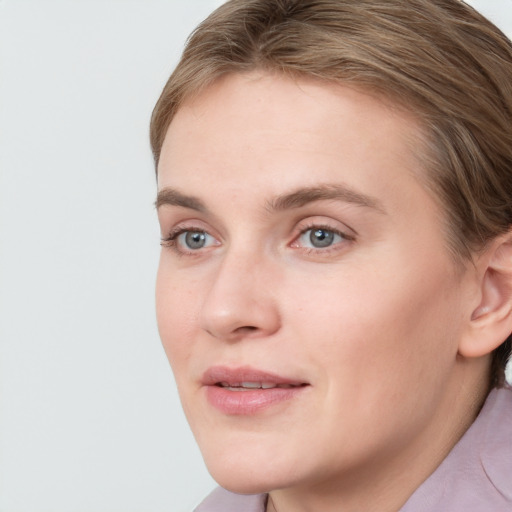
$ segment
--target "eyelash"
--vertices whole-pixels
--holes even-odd
[[[305,234],[309,231],[323,230],[334,234],[339,236],[346,242],[351,242],[355,241],[355,236],[350,235],[342,231],[331,226],[324,224],[312,223],[302,228],[298,235],[294,239],[291,245],[292,246]],[[339,250],[341,249],[337,247],[342,242],[323,248],[301,247],[296,247],[303,251],[307,254],[317,254],[321,253],[323,254],[328,253]]]
[[[294,237],[293,241],[289,245],[308,254],[328,253],[332,251],[341,250],[336,246],[340,245],[340,242],[333,245],[322,248],[294,246],[301,237],[309,231],[318,230],[323,230],[338,236],[347,242],[351,242],[355,241],[355,237],[333,227],[325,224],[311,223],[301,229],[298,235]],[[179,256],[199,256],[202,251],[200,249],[190,250],[178,247],[178,237],[185,233],[205,233],[209,236],[212,236],[206,230],[185,226],[178,226],[171,231],[167,237],[161,239],[160,245],[165,248],[169,248]]]
[[[171,231],[167,237],[161,239],[160,246],[171,249],[176,255],[181,256],[198,256],[201,251],[199,250],[189,250],[183,249],[178,247],[178,237],[185,233],[207,233],[206,230],[191,227],[183,226],[178,226]]]

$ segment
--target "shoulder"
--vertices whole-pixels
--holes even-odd
[[[193,512],[265,512],[266,499],[266,495],[262,494],[258,495],[243,495],[232,493],[224,489],[219,487],[212,492]]]
[[[485,473],[493,485],[506,499],[512,510],[512,439],[511,435],[512,429],[512,388],[508,387],[494,391],[489,398],[489,410],[483,430],[482,448],[480,452],[480,459]]]

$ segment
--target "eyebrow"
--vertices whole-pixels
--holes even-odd
[[[267,208],[271,211],[280,211],[290,209],[299,208],[313,202],[325,200],[334,200],[354,204],[359,206],[373,209],[381,213],[386,213],[381,201],[376,198],[356,191],[344,185],[336,184],[326,184],[318,186],[300,188],[287,194],[281,195],[269,202]]]
[[[267,202],[266,207],[268,211],[282,211],[292,209],[300,208],[313,202],[325,200],[335,200],[353,204],[359,206],[373,209],[381,213],[386,213],[381,202],[376,198],[356,191],[344,185],[334,184],[326,184],[324,185],[309,187],[303,187],[288,193],[280,195],[273,199]],[[186,195],[177,190],[167,186],[159,191],[155,203],[157,209],[164,205],[177,206],[194,210],[205,213],[208,210],[204,202],[197,197]]]
[[[189,196],[182,193],[175,189],[167,187],[159,191],[155,202],[155,206],[158,210],[161,206],[166,205],[177,206],[192,209],[201,212],[205,212],[207,209],[204,203],[199,199],[193,196]]]

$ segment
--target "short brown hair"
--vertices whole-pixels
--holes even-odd
[[[458,262],[467,261],[490,240],[509,231],[512,225],[512,44],[500,30],[464,2],[457,0],[230,0],[211,14],[191,35],[178,65],[166,85],[154,109],[151,121],[151,144],[156,166],[168,127],[182,102],[225,74],[249,72],[257,69],[353,85],[384,97],[414,113],[425,131],[428,149],[425,153],[426,182],[446,212],[446,232],[449,248]],[[512,348],[512,335],[493,353],[492,385],[503,385],[505,366]]]

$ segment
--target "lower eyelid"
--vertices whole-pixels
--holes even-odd
[[[324,225],[320,224],[312,224],[308,226],[304,226],[289,245],[289,247],[310,252],[326,253],[330,251],[341,250],[341,245],[345,246],[347,243],[355,240],[355,236],[339,229],[326,225]],[[213,247],[221,245],[217,238],[204,228],[199,226],[178,226],[172,229],[166,237],[162,237],[160,245],[171,249],[178,254],[184,256],[199,256],[203,251]],[[307,246],[299,240],[309,232],[315,230],[323,230],[332,233],[339,238],[329,245],[323,247]],[[208,240],[205,246],[194,249],[188,248],[184,242],[179,240],[183,235],[190,232],[201,233],[206,233]]]
[[[177,256],[194,257],[199,257],[206,251],[217,246],[221,245],[217,238],[204,228],[193,226],[178,226],[171,231],[167,237],[161,239],[161,245],[172,250]],[[184,239],[188,233],[204,233],[207,238],[204,246],[195,248],[188,247],[184,240]]]

